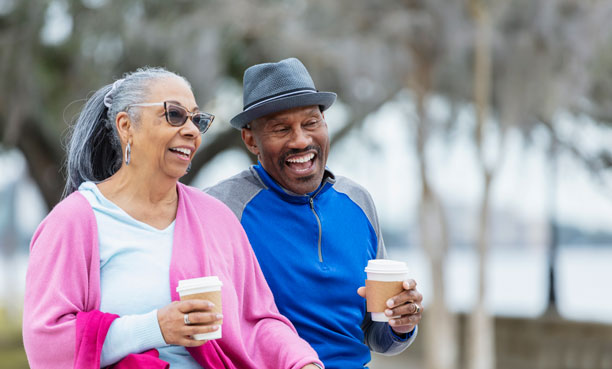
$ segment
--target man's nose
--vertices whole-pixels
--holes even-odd
[[[301,149],[306,147],[310,145],[312,140],[309,134],[300,127],[296,129],[292,130],[292,134],[290,139],[289,146],[292,148]]]

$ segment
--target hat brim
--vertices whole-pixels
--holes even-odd
[[[230,120],[230,124],[235,128],[240,130],[241,129],[254,120],[267,115],[298,107],[308,106],[312,106],[316,105],[320,106],[322,111],[327,109],[335,102],[337,94],[330,92],[311,92],[298,95],[290,96],[273,100],[241,113],[237,115]]]

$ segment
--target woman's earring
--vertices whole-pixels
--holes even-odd
[[[127,144],[125,155],[125,161],[126,165],[128,165],[130,164],[131,154],[131,149],[129,141]]]
[[[186,174],[190,172],[192,165],[192,163],[190,162],[186,170]]]

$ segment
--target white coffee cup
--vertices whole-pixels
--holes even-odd
[[[222,283],[217,276],[208,276],[210,277],[191,278],[193,279],[180,280],[176,290],[179,294],[181,301],[191,299],[199,299],[208,300],[212,302],[214,306],[211,312],[215,313],[222,314],[221,293],[221,289]],[[217,321],[213,324],[219,324],[219,329],[212,332],[194,335],[193,338],[197,340],[211,340],[221,338],[222,334],[221,323]]]
[[[365,271],[367,273],[366,288],[367,311],[371,313],[373,321],[382,322],[386,322],[390,319],[398,317],[388,317],[383,313],[386,308],[386,301],[390,298],[400,293],[403,289],[403,281],[407,279],[409,275],[409,269],[405,262],[385,259],[374,259],[369,261]]]

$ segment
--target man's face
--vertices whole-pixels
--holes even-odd
[[[268,115],[251,122],[251,128],[242,129],[242,138],[250,152],[256,155],[264,168],[282,187],[297,194],[305,194],[316,190],[322,181],[329,150],[329,139],[327,125],[318,106],[296,108]]]

